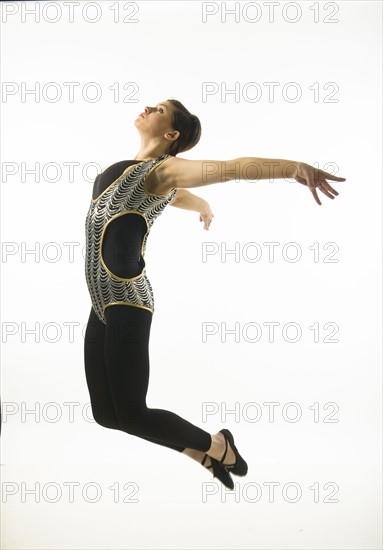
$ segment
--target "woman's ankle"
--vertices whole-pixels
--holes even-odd
[[[212,443],[210,449],[205,453],[219,461],[220,461],[224,455],[226,447],[226,440],[224,435],[220,431],[216,434],[211,435]],[[227,444],[227,449],[223,464],[231,464],[235,463],[235,454],[228,441]]]
[[[211,446],[207,452],[206,450],[206,454],[207,454],[211,457],[219,461],[222,457],[224,453],[225,447],[225,441],[224,437],[222,433],[218,433],[216,434],[211,434],[211,437],[212,441]]]

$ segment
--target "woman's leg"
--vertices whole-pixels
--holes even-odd
[[[132,306],[122,305],[113,305],[106,308],[105,347],[106,376],[108,381],[120,429],[130,434],[156,442],[160,441],[164,444],[206,452],[211,448],[212,438],[209,433],[192,424],[176,414],[167,410],[147,407],[146,400],[149,377],[149,338],[152,319],[152,314],[149,310]]]
[[[91,309],[85,335],[84,354],[86,379],[90,396],[93,416],[97,423],[107,428],[121,430],[112,396],[105,361],[105,341],[106,325],[100,321],[92,308]],[[195,449],[173,444],[153,437],[140,435],[140,437],[156,444],[181,452],[200,463],[205,456],[204,452]],[[212,448],[221,434],[212,436]],[[205,461],[204,468],[209,467],[211,462],[209,458]],[[217,459],[222,453],[222,449],[217,447]],[[134,309],[127,306],[119,306],[128,309]],[[223,441],[221,440],[222,447],[223,449]]]
[[[106,373],[104,354],[105,324],[100,321],[92,307],[91,310],[85,333],[84,352],[85,374],[91,401],[92,413],[95,421],[102,426],[113,429],[119,429],[118,420],[115,410]]]
[[[113,401],[107,375],[104,354],[105,333],[106,325],[100,321],[92,307],[91,310],[85,334],[84,355],[86,380],[91,400],[92,412],[94,418],[97,423],[107,428],[120,430],[120,428]],[[180,452],[184,451],[184,447],[173,445],[148,437],[143,438],[157,444],[171,448]]]

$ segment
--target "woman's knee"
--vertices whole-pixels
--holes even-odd
[[[118,419],[115,413],[115,411],[92,402],[92,411],[93,417],[96,423],[104,427],[112,429],[119,429],[119,424]]]
[[[118,408],[118,421],[120,429],[131,434],[135,435],[139,435],[142,431],[145,425],[147,418],[147,407],[139,404],[136,402],[129,402],[125,403]]]

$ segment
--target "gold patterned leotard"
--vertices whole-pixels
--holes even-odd
[[[104,311],[109,305],[123,304],[146,309],[154,313],[154,298],[152,286],[145,272],[146,266],[144,258],[147,239],[154,221],[176,194],[176,188],[172,188],[167,195],[159,195],[147,192],[144,186],[146,176],[171,155],[165,154],[147,161],[132,160],[116,163],[97,176],[95,180],[93,194],[85,223],[86,235],[85,274],[93,308],[99,319],[106,325]]]

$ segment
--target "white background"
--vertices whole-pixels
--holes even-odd
[[[381,549],[380,529],[381,293],[381,2],[310,2],[278,3],[272,19],[267,4],[239,2],[237,16],[222,17],[225,3],[214,4],[218,12],[202,22],[203,2],[139,2],[134,14],[125,2],[98,2],[99,21],[91,23],[97,11],[88,6],[88,20],[81,14],[87,2],[75,2],[73,23],[63,3],[52,3],[48,12],[44,2],[2,3],[2,213],[2,481],[3,485],[2,544],[3,549],[199,548],[204,549]],[[171,410],[213,434],[225,426],[234,433],[236,444],[250,467],[246,478],[235,478],[236,492],[226,492],[210,473],[184,455],[92,422],[83,363],[83,337],[91,306],[84,275],[84,225],[97,168],[137,156],[140,142],[133,121],[144,108],[170,98],[179,99],[203,124],[199,144],[180,158],[224,160],[245,156],[303,161],[348,179],[331,185],[340,193],[333,201],[319,192],[322,206],[317,205],[308,189],[294,181],[232,181],[192,190],[208,201],[215,215],[209,231],[204,231],[198,214],[169,206],[156,222],[148,240],[145,261],[156,299],[150,342],[149,406]],[[202,248],[208,242],[231,249],[256,242],[263,254],[258,262],[216,254],[202,262]],[[257,322],[263,329],[259,342],[221,336],[222,323],[230,329]],[[29,89],[55,82],[64,94],[55,102],[20,93],[23,85]],[[295,344],[280,336],[285,323],[297,323],[303,332]],[[80,94],[89,82],[97,82],[103,97],[91,103]],[[284,244],[296,242],[303,256],[295,263],[280,254]],[[283,497],[282,486],[294,482],[303,492],[296,504]],[[95,482],[103,494],[94,504],[81,495],[83,486]],[[281,408],[293,401],[303,410],[298,422],[288,421]],[[325,403],[336,403],[338,422],[325,422]],[[220,332],[202,342],[202,325],[213,322]],[[327,322],[338,325],[337,342],[325,342]],[[137,484],[136,502],[122,502],[131,491],[121,488],[129,481]],[[326,243],[336,243],[335,262],[324,261]],[[279,322],[274,343],[269,342],[266,322]],[[22,484],[36,489],[41,501],[22,495]],[[216,413],[202,419],[203,403],[216,403]],[[266,242],[278,242],[274,263],[269,260]],[[53,504],[54,492],[43,493],[49,482],[63,492]],[[74,101],[69,101],[65,82],[76,82]],[[69,500],[67,482],[78,483],[73,504]],[[204,83],[214,83],[217,93],[203,97]],[[265,482],[279,483],[271,503]],[[257,422],[251,421],[256,409],[248,403],[257,403],[263,414]],[[272,102],[266,82],[278,82]],[[320,324],[320,342],[314,342],[313,323]],[[246,84],[256,82],[263,95],[254,102],[255,88]],[[273,423],[266,402],[277,402]],[[119,502],[113,502],[112,485],[120,487]],[[73,262],[64,243],[75,243]],[[313,403],[319,403],[319,422],[314,422]],[[251,22],[256,10],[245,5],[258,4],[259,21]],[[336,502],[324,502],[337,485]],[[21,16],[25,6],[41,16]],[[319,262],[314,262],[313,243],[319,247]],[[203,489],[216,491],[203,502]],[[319,503],[314,498],[313,485],[319,485]],[[67,403],[76,404],[72,422]],[[65,163],[76,163],[72,178]],[[237,404],[239,415],[224,415]],[[60,259],[48,261],[57,250],[63,252]],[[74,323],[74,339],[70,339],[68,323]],[[51,402],[62,415],[53,422],[54,412]],[[263,491],[255,503],[256,483]],[[22,247],[38,252],[23,256]],[[22,173],[36,167],[38,176]],[[121,90],[117,99],[109,87]],[[23,417],[23,409],[37,411]],[[223,92],[236,88],[238,95]],[[62,15],[53,23],[58,8]],[[297,88],[302,96],[293,100]]]

